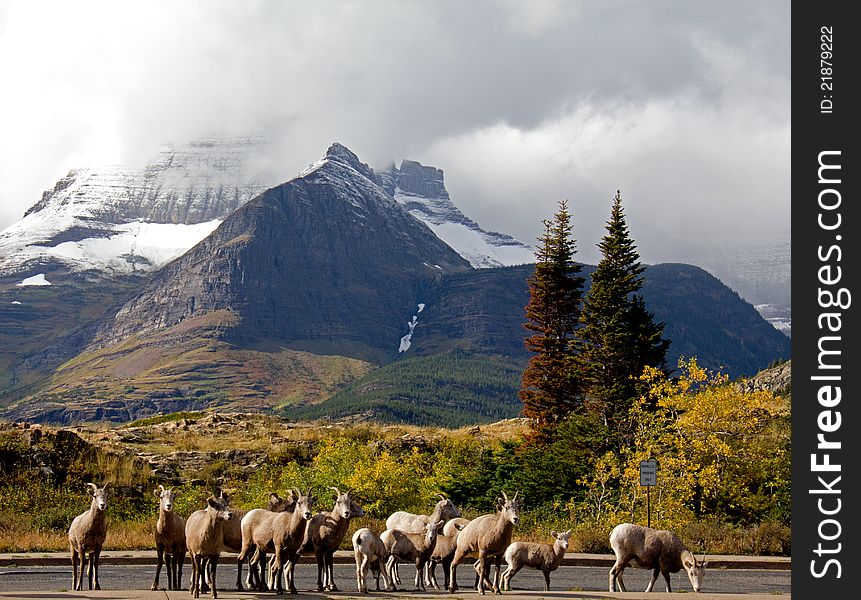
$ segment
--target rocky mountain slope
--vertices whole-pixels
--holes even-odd
[[[7,277],[0,299],[5,380],[2,417],[43,421],[128,420],[164,412],[217,406],[232,410],[291,411],[323,401],[355,382],[371,382],[372,371],[392,364],[393,374],[404,360],[434,360],[406,372],[416,380],[385,385],[406,402],[454,404],[466,419],[487,420],[505,415],[498,406],[510,405],[518,373],[525,363],[523,315],[531,266],[474,268],[525,260],[530,250],[509,237],[484,232],[459,212],[445,192],[442,171],[408,161],[377,174],[345,147],[334,143],[324,157],[294,178],[241,203],[201,241],[156,272],[84,269],[57,262],[65,271],[28,275],[26,282],[52,285],[18,285]],[[743,300],[701,269],[684,265],[657,265],[647,270],[645,298],[673,341],[670,357],[697,355],[706,366],[725,366],[734,375],[749,373],[788,353],[788,339],[776,332]],[[152,202],[150,214],[210,217],[209,208],[180,212]],[[430,396],[412,399],[407,391],[426,372]],[[458,249],[436,234],[454,229],[469,242]],[[100,212],[103,225],[124,211],[106,208]],[[480,247],[494,251],[481,258],[464,250]],[[55,195],[28,217],[50,209]],[[139,219],[141,212],[129,208],[123,214]],[[453,351],[464,352],[463,360],[450,360]]]

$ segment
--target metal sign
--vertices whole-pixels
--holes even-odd
[[[655,486],[657,482],[657,460],[644,460],[640,462],[640,486]]]

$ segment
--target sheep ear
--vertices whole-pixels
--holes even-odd
[[[551,530],[550,535],[551,533],[551,536],[558,539],[559,535],[555,530]]]
[[[207,505],[217,510],[221,508],[215,498],[211,497],[207,499]]]
[[[270,493],[269,499],[271,503],[277,503],[282,501],[282,500],[277,494],[277,493],[272,492],[274,493]]]

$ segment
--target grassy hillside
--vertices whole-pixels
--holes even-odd
[[[517,396],[523,365],[511,360],[474,355],[461,350],[454,350],[443,354],[405,358],[370,372],[330,398],[318,404],[292,408],[284,412],[293,418],[314,418],[327,417],[338,419],[348,416],[382,422],[404,422],[421,425],[432,424],[447,427],[490,422],[519,415],[521,404]]]

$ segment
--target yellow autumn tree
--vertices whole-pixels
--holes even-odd
[[[768,520],[788,521],[790,508],[790,448],[789,401],[768,391],[746,391],[722,374],[709,372],[692,359],[679,364],[682,375],[672,380],[657,369],[647,367],[642,376],[651,391],[631,408],[628,417],[635,441],[618,456],[619,492],[616,509],[610,518],[646,523],[646,490],[639,485],[639,464],[641,460],[654,459],[658,461],[658,484],[650,490],[653,527],[673,527],[699,520],[717,520],[748,525]],[[594,481],[586,481],[587,489],[607,485],[596,476]],[[605,457],[605,462],[612,465],[613,457]]]

